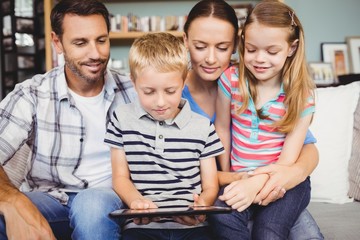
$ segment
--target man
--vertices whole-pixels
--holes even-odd
[[[103,142],[107,122],[111,113],[117,105],[129,102],[136,95],[128,78],[106,69],[110,54],[109,31],[109,13],[103,4],[94,0],[61,0],[51,12],[52,39],[58,54],[63,53],[65,64],[42,75],[38,75],[18,85],[0,104],[0,239],[92,239],[120,239],[119,221],[108,217],[108,213],[122,206],[122,202],[111,187],[111,173],[110,150]],[[3,168],[14,154],[24,143],[30,146],[32,155],[26,180],[28,191],[21,192],[12,185]]]

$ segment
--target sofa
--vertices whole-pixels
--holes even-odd
[[[313,121],[310,128],[317,139],[317,147],[319,151],[319,164],[311,175],[312,191],[311,201],[308,209],[311,213],[318,224],[321,231],[325,239],[353,240],[360,239],[360,127],[360,81],[334,87],[318,88],[316,91],[316,110]]]
[[[345,85],[333,87],[319,88],[316,91],[316,111],[310,128],[317,139],[317,145],[319,152],[320,159],[319,164],[311,175],[312,187],[312,193],[311,202],[308,208],[311,213],[317,222],[323,235],[327,239],[351,240],[360,239],[360,123],[360,82],[356,82]],[[25,144],[16,154],[13,158],[20,158],[24,160],[17,162],[11,160],[3,167],[14,184],[20,186],[28,157],[29,149]]]

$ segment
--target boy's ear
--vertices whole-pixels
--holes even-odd
[[[298,39],[296,40],[291,44],[289,54],[288,52],[288,57],[292,57],[295,52],[296,52],[298,45],[299,40]]]

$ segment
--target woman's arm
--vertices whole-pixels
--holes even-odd
[[[296,186],[300,183],[304,181],[313,171],[316,167],[319,161],[319,157],[317,147],[313,144],[307,144],[302,147],[299,157],[295,163],[289,166],[274,164],[258,168],[251,175],[256,175],[266,173],[270,175],[269,179],[264,186],[257,196],[255,201],[259,202],[262,198],[262,203],[261,205],[265,206],[274,201],[280,198],[285,194],[285,190],[289,190]]]
[[[217,157],[220,167],[222,171],[230,171],[230,161],[231,141],[230,128],[231,118],[230,103],[230,99],[227,97],[225,95],[219,87],[216,103],[216,113],[215,128],[218,135],[224,147],[225,151],[224,153]]]

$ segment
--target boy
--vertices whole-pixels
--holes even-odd
[[[127,105],[121,106],[115,110],[108,125],[105,143],[111,146],[111,152],[114,189],[127,206],[132,209],[143,209],[163,207],[182,207],[192,205],[212,205],[217,196],[218,190],[217,170],[215,161],[215,157],[223,152],[223,147],[215,131],[213,124],[206,118],[192,112],[187,101],[180,98],[187,73],[187,51],[181,40],[168,33],[156,33],[146,35],[136,40],[129,51],[129,62],[131,77],[138,95],[138,101]],[[163,218],[153,222],[148,219],[134,219],[126,222],[124,228],[123,239],[169,239],[168,234],[176,237],[172,239],[210,239],[205,229],[205,216],[195,217],[184,217]]]

